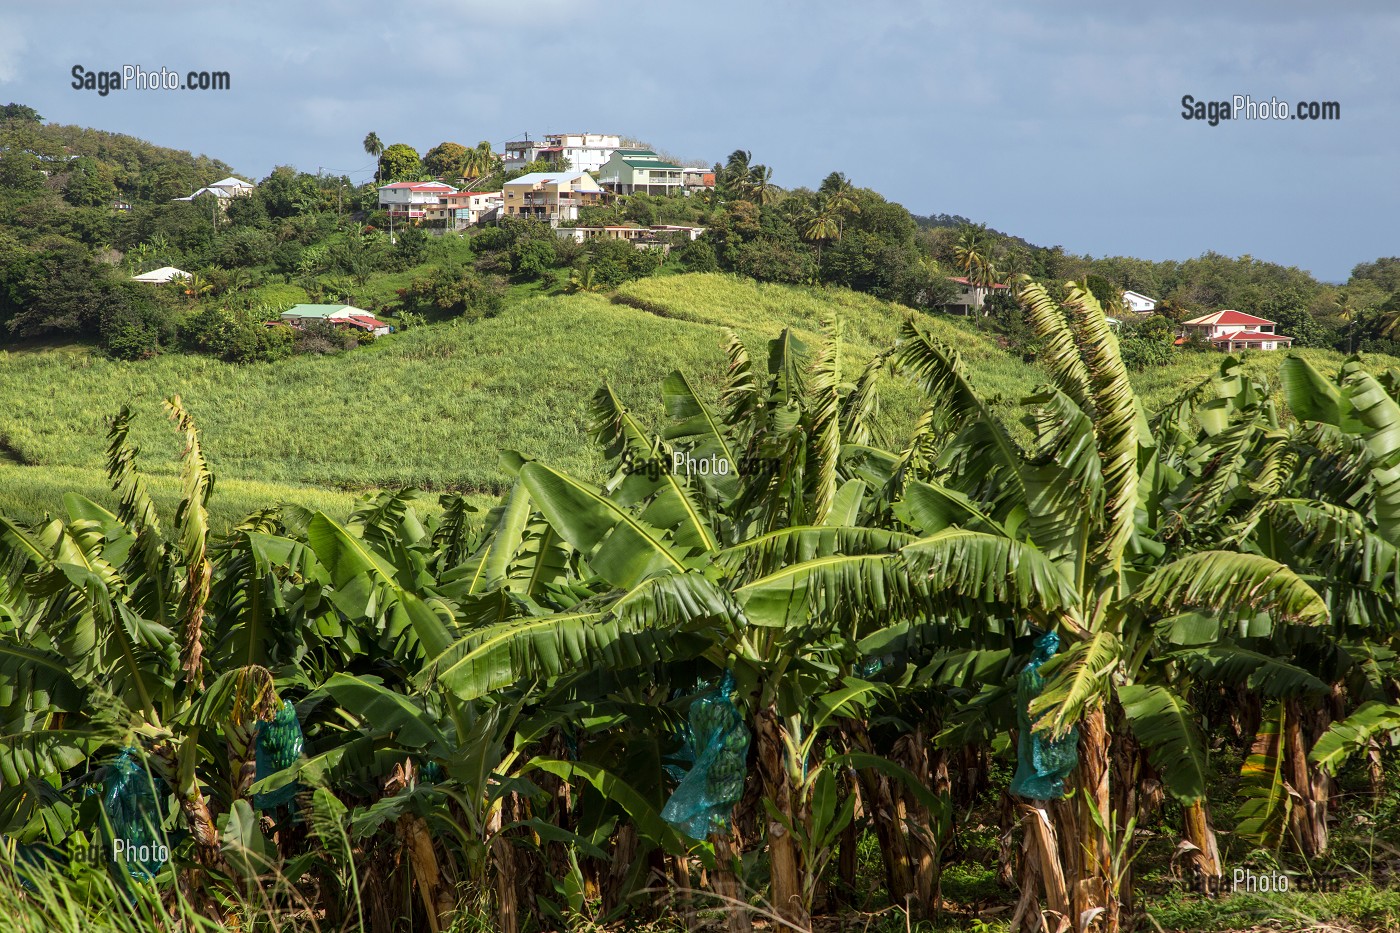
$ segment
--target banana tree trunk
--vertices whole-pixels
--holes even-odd
[[[1072,922],[1077,929],[1117,933],[1119,926],[1119,904],[1111,889],[1111,840],[1098,828],[1100,824],[1112,831],[1113,821],[1110,798],[1109,759],[1110,746],[1104,710],[1098,709],[1086,716],[1081,727],[1078,795],[1074,798],[1075,832],[1061,835],[1061,853],[1067,856],[1066,847],[1074,847],[1078,871],[1072,876],[1071,893]],[[1097,811],[1099,819],[1095,820],[1093,810]]]
[[[710,883],[715,893],[720,899],[724,909],[727,933],[752,933],[753,928],[747,905],[747,900],[739,882],[735,867],[738,862],[734,841],[737,834],[733,832],[721,832],[715,835],[716,868],[710,875]]]
[[[501,800],[493,807],[485,827],[490,842],[489,848],[495,898],[496,922],[498,933],[519,933],[519,913],[516,895],[516,871],[513,847],[502,832],[505,800]]]
[[[802,867],[794,838],[783,823],[795,825],[798,818],[790,779],[784,758],[783,730],[775,707],[771,704],[757,716],[758,765],[763,781],[765,795],[781,820],[770,813],[765,816],[770,862],[770,884],[773,909],[783,921],[805,929],[809,920],[803,901]]]
[[[1310,716],[1301,698],[1294,698],[1287,701],[1285,733],[1286,781],[1300,797],[1290,812],[1290,828],[1304,854],[1310,858],[1324,854],[1328,847],[1328,830],[1327,819],[1329,796],[1328,776],[1309,764],[1307,757],[1310,747],[1304,721]]]
[[[622,905],[628,876],[637,853],[637,838],[635,828],[631,823],[624,823],[614,834],[610,860],[602,864],[602,871],[597,883],[600,893],[603,911],[610,914]]]
[[[914,890],[911,911],[916,917],[931,918],[939,907],[939,874],[938,867],[939,841],[930,811],[902,789],[895,804],[898,816],[896,829],[910,841],[906,844],[912,858]],[[923,727],[920,726],[896,743],[894,758],[902,764],[927,788],[934,783],[932,766]],[[945,790],[947,773],[945,764],[942,770]],[[905,827],[917,827],[912,831],[906,831]]]
[[[891,902],[902,907],[914,894],[914,873],[905,835],[898,821],[898,812],[889,778],[870,769],[859,771],[862,793],[862,803],[867,805],[880,847],[886,871],[887,888]],[[856,720],[847,720],[843,726],[853,747],[867,754],[874,754],[873,745],[863,723]]]
[[[206,868],[218,867],[222,861],[222,852],[217,828],[206,799],[197,786],[190,791],[180,793],[180,804],[187,828],[194,842],[196,857],[200,864]]]
[[[1222,887],[1223,871],[1220,856],[1207,802],[1203,800],[1195,804],[1183,807],[1188,840],[1196,847],[1193,858],[1201,890],[1213,897]]]

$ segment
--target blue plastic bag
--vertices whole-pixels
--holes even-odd
[[[258,722],[255,745],[255,780],[259,781],[291,766],[300,758],[303,750],[304,738],[293,704],[285,699],[282,706],[271,721]],[[258,809],[267,810],[290,803],[300,787],[295,781],[274,790],[254,795],[254,804]]]
[[[129,747],[123,749],[107,770],[103,788],[103,804],[113,832],[112,858],[126,869],[131,876],[139,880],[149,880],[157,874],[169,858],[169,847],[161,830],[162,818],[161,805],[156,795],[154,780],[139,761],[137,749]]]
[[[1019,731],[1017,755],[1017,769],[1010,786],[1011,794],[1034,800],[1055,800],[1065,797],[1064,781],[1078,764],[1077,750],[1078,730],[1074,728],[1064,737],[1052,741],[1033,732],[1028,705],[1043,691],[1044,679],[1038,669],[1059,651],[1059,637],[1053,630],[1037,639],[1035,653],[1019,676],[1017,695],[1017,714]]]
[[[726,671],[716,689],[691,703],[688,728],[682,752],[676,758],[682,762],[693,761],[690,766],[669,765],[666,770],[674,776],[681,775],[679,784],[661,812],[662,817],[671,825],[691,838],[703,840],[713,833],[727,828],[731,811],[743,794],[750,735],[741,712],[734,700],[735,684],[732,672]]]

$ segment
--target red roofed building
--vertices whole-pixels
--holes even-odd
[[[962,290],[953,300],[944,306],[944,310],[950,313],[969,315],[975,312],[980,312],[989,293],[1008,288],[1007,284],[993,284],[985,286],[975,285],[965,276],[948,277],[954,283],[960,286]]]
[[[379,187],[378,198],[380,208],[389,210],[393,217],[422,218],[428,207],[436,207],[441,199],[458,191],[455,187],[441,182],[398,182]]]
[[[1209,342],[1218,349],[1228,352],[1249,349],[1256,349],[1270,351],[1289,347],[1293,338],[1275,332],[1275,322],[1234,310],[1223,310],[1183,322],[1184,328],[1177,342],[1182,343],[1193,335],[1198,335]]]

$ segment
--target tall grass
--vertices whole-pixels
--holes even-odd
[[[101,468],[66,466],[24,466],[0,462],[0,514],[22,521],[35,521],[61,510],[64,495],[71,493],[87,498],[111,510],[116,510],[118,500]],[[211,521],[216,532],[223,532],[254,510],[281,503],[291,503],[308,509],[323,511],[340,521],[349,515],[358,495],[344,491],[309,486],[220,477],[216,483],[209,505]],[[162,518],[172,520],[181,495],[177,478],[168,474],[148,477],[148,488]]]

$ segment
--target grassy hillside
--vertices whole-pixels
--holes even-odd
[[[895,337],[900,309],[858,295],[759,286],[722,276],[674,276],[634,286],[621,301],[640,295],[654,305],[647,311],[596,295],[533,297],[513,304],[500,317],[478,323],[417,328],[339,357],[297,357],[274,364],[232,365],[206,358],[172,354],[136,363],[113,361],[78,347],[0,355],[0,449],[11,463],[0,476],[0,508],[27,513],[54,503],[69,482],[100,492],[104,418],[127,403],[138,413],[132,431],[147,470],[173,476],[178,450],[175,434],[161,416],[160,399],[178,391],[201,425],[207,454],[222,479],[252,482],[244,502],[266,501],[286,487],[294,497],[308,495],[307,486],[338,490],[409,484],[432,490],[499,491],[506,478],[496,465],[499,448],[513,447],[586,475],[601,465],[586,432],[588,398],[605,378],[647,418],[659,419],[658,383],[672,369],[683,368],[714,394],[722,374],[724,333],[728,326],[759,342],[789,323],[812,335],[833,307],[846,323],[848,366],[852,372]],[[912,418],[912,392],[899,385],[887,408],[893,425]]]
[[[160,399],[179,392],[203,429],[206,453],[220,476],[215,511],[226,521],[260,504],[285,499],[343,513],[359,491],[377,486],[413,485],[428,490],[466,490],[490,496],[508,479],[496,463],[499,448],[515,448],[582,475],[594,475],[601,464],[586,431],[588,399],[604,378],[649,421],[659,421],[658,383],[671,369],[684,369],[713,395],[722,376],[724,333],[732,328],[755,347],[786,325],[815,338],[823,318],[834,313],[843,322],[847,371],[853,376],[870,356],[893,341],[905,309],[844,290],[774,286],[716,274],[658,277],[631,283],[614,295],[535,296],[513,302],[500,317],[476,323],[415,328],[340,357],[302,356],[271,364],[236,365],[178,353],[136,363],[113,361],[78,347],[0,355],[0,499],[0,511],[24,515],[55,506],[69,489],[108,502],[102,475],[104,418],[129,403],[137,414],[132,433],[148,471],[173,477],[179,452],[175,433],[163,417]],[[1039,381],[1037,369],[1004,352],[965,321],[921,316],[920,324],[962,352],[978,389],[1000,395],[1008,408]],[[1218,355],[1196,354],[1134,378],[1153,409],[1218,366]],[[899,379],[887,379],[884,413],[887,426],[897,438],[915,416],[914,391]],[[1274,382],[1280,355],[1257,354],[1246,365]],[[1337,368],[1341,355],[1315,350],[1305,353],[1326,373]],[[1380,357],[1368,361],[1378,370],[1400,362]],[[161,483],[157,491],[171,501],[174,483]]]

